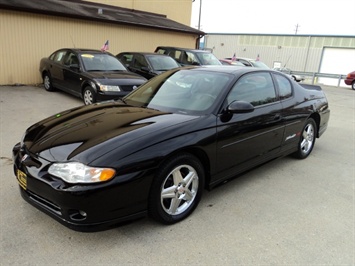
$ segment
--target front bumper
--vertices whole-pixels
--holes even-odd
[[[344,80],[344,81],[346,85],[352,85],[352,82],[355,80],[351,79],[353,80],[347,79]]]
[[[32,205],[39,209],[69,228],[79,231],[98,231],[108,229],[122,222],[129,220],[133,220],[145,216],[147,212],[147,201],[151,179],[147,177],[144,172],[139,172],[118,176],[107,182],[92,184],[69,184],[58,178],[49,175],[47,171],[50,163],[27,152],[25,148],[17,144],[13,149],[14,171],[17,177],[19,172],[25,180],[20,182],[20,191],[23,198]]]
[[[96,95],[96,99],[98,102],[110,100],[113,100],[121,98],[127,95],[130,91],[112,92],[103,92],[99,91]]]

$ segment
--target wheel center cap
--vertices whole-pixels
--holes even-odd
[[[185,187],[181,185],[180,185],[177,190],[179,194],[181,194],[185,193]]]

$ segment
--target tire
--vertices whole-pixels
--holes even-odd
[[[47,73],[46,72],[43,76],[43,81],[44,87],[46,91],[54,91],[54,87],[53,87],[51,78],[49,74]]]
[[[201,198],[204,187],[204,170],[199,160],[193,155],[186,153],[181,153],[169,159],[159,168],[153,181],[149,197],[148,206],[148,210],[149,216],[155,220],[164,224],[174,224],[188,217],[194,210],[197,206]]]
[[[351,87],[354,91],[355,89],[355,81],[353,81],[351,85]]]
[[[84,104],[87,105],[91,104],[96,102],[96,96],[94,90],[89,86],[88,86],[84,88],[82,96],[83,98]]]
[[[294,76],[292,76],[293,80],[297,82],[298,82],[296,77]]]
[[[317,127],[315,122],[313,118],[309,118],[303,128],[298,145],[298,149],[294,154],[295,157],[299,159],[303,159],[307,158],[312,151],[315,143],[317,132]]]

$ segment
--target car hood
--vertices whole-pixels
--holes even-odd
[[[125,71],[109,71],[105,72],[101,71],[89,71],[91,72],[86,72],[86,75],[91,78],[96,80],[104,84],[115,84],[118,80],[121,84],[127,82],[129,83],[133,81],[133,82],[141,84],[145,82],[146,80],[145,78],[137,74],[131,72]]]
[[[181,134],[179,130],[175,130],[183,123],[190,123],[199,118],[196,116],[192,116],[168,113],[150,109],[129,106],[115,102],[105,102],[76,108],[60,113],[41,121],[29,128],[26,132],[24,140],[25,145],[29,152],[48,161],[79,161],[85,163],[89,163],[103,155],[115,149],[119,148],[121,158],[153,144],[162,141],[175,135]]]

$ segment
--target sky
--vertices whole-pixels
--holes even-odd
[[[202,1],[200,23],[200,29],[206,33],[220,33],[285,34],[337,35],[350,35],[355,36],[355,0],[193,0],[192,9],[191,27],[198,29],[200,1]]]

